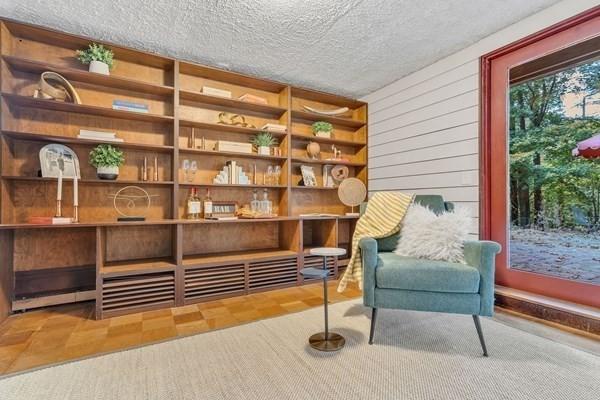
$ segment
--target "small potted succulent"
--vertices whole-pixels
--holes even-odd
[[[272,136],[270,132],[262,131],[253,137],[251,141],[254,146],[256,146],[259,155],[270,155],[270,147],[278,145],[277,139]]]
[[[92,72],[106,75],[110,74],[109,70],[112,69],[114,52],[100,44],[92,43],[84,50],[77,50],[76,52],[78,60],[84,64],[89,66],[89,72]]]
[[[109,144],[100,144],[93,149],[90,153],[89,163],[97,169],[97,174],[98,178],[108,180],[116,180],[119,174],[119,168],[124,162],[124,156],[122,151],[115,147]]]
[[[333,128],[332,124],[323,121],[319,121],[312,124],[312,131],[315,136],[319,137],[330,138],[333,130]]]

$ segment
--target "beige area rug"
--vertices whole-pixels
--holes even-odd
[[[369,313],[358,300],[331,305],[330,317],[332,329],[346,336],[347,346],[338,353],[320,353],[308,348],[307,337],[323,328],[323,309],[317,308],[294,314],[57,366],[0,380],[0,400],[42,399],[46,400],[91,399],[122,400],[145,399],[336,399],[477,399],[543,400],[600,399],[600,357],[503,325],[487,318],[482,323],[490,354],[490,358],[483,358],[471,316],[380,310],[375,345],[368,346]]]

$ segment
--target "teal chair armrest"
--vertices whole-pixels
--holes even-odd
[[[501,247],[498,243],[490,241],[468,241],[464,243],[464,252],[466,263],[478,269],[481,277],[480,282],[480,289],[479,293],[481,298],[480,315],[485,316],[492,316],[494,307],[494,287],[495,265],[495,256],[501,251]]]
[[[363,274],[363,298],[365,306],[374,307],[375,301],[375,290],[376,282],[375,275],[377,264],[377,242],[374,238],[366,237],[359,240],[359,247],[361,254]]]

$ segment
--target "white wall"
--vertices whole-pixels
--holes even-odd
[[[479,177],[479,57],[496,49],[579,13],[600,4],[600,1],[564,0],[480,41],[473,45],[401,79],[366,96],[363,100],[369,103],[369,191],[395,190],[423,194],[441,194],[448,200],[467,207],[471,210],[473,219],[472,234],[478,234]]]

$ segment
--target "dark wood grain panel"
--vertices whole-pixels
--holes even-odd
[[[95,230],[91,228],[51,230],[50,229],[20,230],[14,231],[14,268],[15,272],[52,268],[71,267],[95,264]]]

